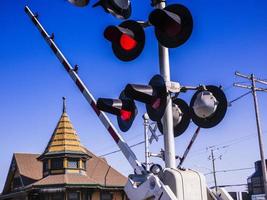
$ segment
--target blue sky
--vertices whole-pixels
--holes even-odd
[[[39,12],[39,19],[49,33],[54,32],[56,42],[71,63],[79,65],[79,74],[95,97],[109,97],[116,98],[127,83],[147,83],[153,75],[159,73],[157,50],[157,41],[152,27],[146,29],[146,43],[143,52],[136,60],[126,63],[120,61],[113,55],[110,44],[103,38],[103,30],[109,25],[116,25],[122,22],[105,13],[99,8],[94,9],[90,6],[83,8],[74,7],[65,0],[54,1],[20,0],[10,1],[4,0],[1,5],[0,20],[0,59],[1,73],[0,86],[1,96],[0,100],[1,110],[0,120],[1,124],[0,156],[1,160],[0,189],[4,183],[13,152],[23,152],[42,153],[61,114],[62,105],[61,97],[66,96],[69,115],[84,145],[89,149],[99,155],[118,149],[116,145],[54,55],[24,12],[24,6],[28,5],[35,12]],[[168,1],[168,4],[175,3],[181,3],[187,6],[192,13],[194,20],[194,29],[191,37],[183,46],[170,50],[171,79],[185,85],[211,84],[224,86],[227,97],[231,100],[247,91],[232,87],[233,82],[244,81],[233,76],[236,70],[247,74],[253,73],[262,78],[267,78],[267,37],[267,2],[263,0],[210,1],[206,0],[192,1]],[[256,134],[255,118],[252,97],[250,95],[236,102],[229,109],[224,120],[217,127],[207,130],[202,130],[184,166],[206,173],[210,173],[211,163],[208,159],[209,153],[205,148],[214,145],[231,145],[216,152],[223,157],[216,162],[218,170],[248,167],[253,167],[255,160],[259,159],[258,144]],[[135,144],[143,139],[142,115],[145,111],[143,104],[138,104],[139,114],[129,132],[121,134],[130,144]],[[247,178],[254,170],[247,170],[233,173],[218,173],[218,184],[224,184],[245,183]],[[131,19],[140,20],[145,20],[151,11],[150,1],[132,1],[133,11]],[[132,172],[130,166],[120,152],[107,157],[110,164],[126,175]],[[267,118],[267,93],[259,93],[259,103],[266,155],[267,128],[266,124]],[[181,156],[196,127],[192,123],[189,129],[181,136],[175,139],[177,154]],[[143,160],[143,145],[133,148],[139,158]],[[153,152],[159,151],[162,146],[162,141],[151,146]],[[188,102],[194,93],[189,92],[180,96]],[[212,178],[209,174],[206,179],[209,185],[213,185]],[[110,116],[111,120],[117,125],[114,117]],[[154,162],[161,162],[155,158]]]

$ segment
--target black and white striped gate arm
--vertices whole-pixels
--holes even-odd
[[[123,139],[114,126],[105,114],[97,108],[96,103],[96,102],[93,96],[86,87],[78,75],[73,69],[73,68],[63,54],[59,49],[55,43],[53,39],[46,31],[38,20],[36,14],[35,16],[31,10],[30,10],[28,6],[26,6],[25,11],[29,16],[36,27],[37,27],[41,34],[49,45],[52,50],[73,80],[81,92],[93,109],[101,121],[112,137],[134,170],[136,174],[142,174],[146,173],[145,169],[143,167],[139,161],[138,161],[136,156],[129,146]]]

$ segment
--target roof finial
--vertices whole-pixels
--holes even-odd
[[[63,113],[66,113],[66,98],[64,97],[62,97],[63,101]]]

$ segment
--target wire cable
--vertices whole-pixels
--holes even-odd
[[[119,150],[117,150],[103,154],[98,157],[102,157],[110,155],[116,153],[121,152],[121,150],[117,149]],[[139,142],[129,146],[131,148],[145,143],[145,141],[143,140]],[[156,136],[158,136],[159,137],[163,135],[161,134],[160,134]]]
[[[229,102],[228,103],[229,106],[231,106],[233,102],[234,102],[241,99],[242,98],[247,95],[251,93],[252,93],[252,91],[248,91],[250,92],[247,92],[240,96]]]
[[[246,168],[241,168],[235,169],[221,170],[216,171],[216,173],[221,173],[230,172],[241,171],[255,169],[254,167],[248,167]],[[213,172],[208,173],[204,174],[205,176],[208,175],[213,174]]]

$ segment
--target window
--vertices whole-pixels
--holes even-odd
[[[82,193],[82,200],[91,200],[91,192],[85,191]]]
[[[47,160],[43,162],[43,170],[44,172],[48,171],[48,161]]]
[[[68,195],[68,200],[80,200],[80,193],[78,192],[69,192]]]
[[[20,177],[14,177],[13,182],[13,189],[15,189],[21,187],[21,181]]]
[[[79,161],[75,159],[69,159],[68,162],[68,168],[70,168],[74,169],[79,168]]]
[[[102,191],[100,200],[112,200],[113,198],[113,194],[112,194],[109,192],[103,192]]]
[[[86,161],[84,159],[82,162],[82,168],[85,169],[86,169]]]
[[[54,193],[52,194],[51,195],[51,200],[63,200],[64,198],[64,194],[62,193]]]
[[[51,169],[57,170],[58,169],[62,169],[63,167],[63,160],[61,159],[52,159],[51,162]]]

